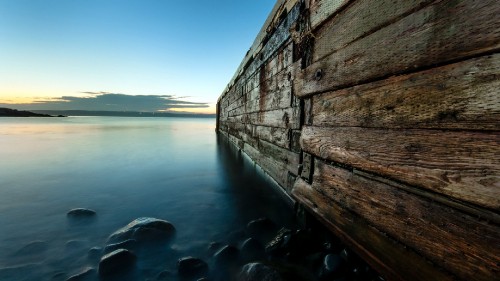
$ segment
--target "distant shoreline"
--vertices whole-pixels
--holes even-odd
[[[67,117],[61,114],[52,115],[43,113],[35,113],[35,112],[19,110],[7,108],[0,108],[0,117]]]
[[[0,108],[0,117],[56,117],[79,116],[104,116],[127,117],[181,117],[204,118],[214,118],[217,116],[214,114],[183,113],[161,112],[145,112],[123,111],[98,111],[76,110],[40,110],[22,111],[14,109],[4,108]]]

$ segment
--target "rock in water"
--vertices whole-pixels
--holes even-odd
[[[28,255],[32,256],[33,255],[37,255],[45,253],[48,249],[48,243],[44,241],[33,241],[31,242],[20,249],[14,254],[19,255]]]
[[[223,247],[213,255],[216,265],[220,266],[221,265],[226,265],[236,263],[238,260],[239,254],[239,250],[235,247],[230,245],[226,245]]]
[[[178,264],[178,272],[180,276],[193,278],[194,277],[201,277],[206,274],[208,273],[208,264],[202,260],[200,259],[188,256],[183,258],[179,259]]]
[[[251,221],[247,224],[246,231],[249,236],[257,239],[263,243],[265,243],[274,236],[274,234],[276,230],[276,225],[274,222],[267,218],[261,218]]]
[[[103,251],[104,255],[105,254],[109,253],[118,249],[122,249],[133,250],[137,247],[137,241],[133,239],[129,239],[122,242],[117,243],[113,244],[106,245]]]
[[[79,281],[92,280],[94,275],[96,274],[96,270],[90,267],[87,267],[80,272],[68,278],[66,281]]]
[[[241,254],[242,258],[246,261],[254,261],[264,257],[265,253],[265,250],[263,245],[257,240],[253,238],[248,238],[248,239],[244,241],[241,247]]]
[[[281,281],[283,280],[278,271],[271,267],[261,263],[250,263],[243,266],[238,276],[237,280],[242,281]]]
[[[108,254],[104,255],[101,259],[99,263],[99,269],[98,271],[100,275],[106,275],[123,272],[124,271],[130,270],[133,266],[135,262],[136,258],[135,254],[125,249],[118,249]]]
[[[158,240],[169,240],[174,236],[175,232],[175,227],[171,223],[167,221],[154,218],[149,218],[145,217],[136,219],[130,223],[126,226],[118,230],[111,235],[108,240],[108,243],[116,243],[131,239],[135,239],[139,242],[146,242]]]
[[[83,208],[76,208],[69,211],[68,210],[67,216],[72,217],[91,217],[96,215],[96,213],[94,210]]]
[[[345,262],[340,255],[334,254],[329,254],[324,257],[322,267],[320,271],[320,280],[329,280],[340,276],[345,272],[344,265]]]

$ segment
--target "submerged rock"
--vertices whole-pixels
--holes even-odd
[[[44,241],[33,241],[24,246],[16,252],[15,251],[15,255],[31,255],[29,256],[37,255],[45,253],[48,249],[48,243]]]
[[[122,249],[133,250],[137,247],[137,241],[134,239],[129,239],[122,242],[106,245],[103,251],[104,255],[105,254],[109,253],[118,249]]]
[[[108,254],[104,255],[101,259],[99,263],[99,271],[98,269],[100,275],[106,275],[118,273],[126,271],[131,269],[135,263],[137,257],[133,253],[128,250],[124,249],[118,249]]]
[[[223,247],[215,253],[213,257],[214,257],[215,263],[218,265],[232,264],[238,261],[239,251],[236,247],[230,245],[226,245]]]
[[[238,276],[237,280],[240,281],[281,281],[283,280],[278,271],[271,267],[261,263],[250,263],[243,266]]]
[[[264,257],[265,253],[265,250],[263,245],[257,240],[253,238],[248,238],[248,239],[244,241],[241,247],[241,256],[243,260],[248,261],[254,261]]]
[[[103,249],[100,247],[92,247],[92,248],[88,250],[87,256],[89,260],[94,261],[99,261],[100,258],[102,254]]]
[[[115,243],[122,242],[131,239],[133,239],[139,242],[146,242],[158,240],[168,240],[174,237],[175,231],[175,227],[171,223],[167,221],[154,218],[149,218],[145,217],[143,218],[139,218],[133,221],[126,226],[120,229],[115,232],[109,237],[108,242]]]
[[[334,277],[338,277],[345,272],[345,262],[343,258],[339,255],[335,254],[329,254],[324,257],[322,266],[320,272],[320,280],[329,280]]]
[[[96,213],[94,210],[83,208],[76,208],[67,212],[67,216],[72,217],[92,217],[96,215]]]
[[[204,277],[202,276],[208,273],[208,264],[202,260],[201,259],[188,256],[183,258],[179,259],[177,264],[178,268],[178,272],[180,276],[193,278],[196,277]]]
[[[274,222],[267,218],[261,218],[251,221],[247,224],[246,231],[249,236],[257,239],[264,243],[268,241],[271,237],[272,238],[276,230],[276,225]]]
[[[65,280],[68,281],[83,281],[90,280],[94,279],[94,275],[96,275],[96,271],[94,268],[88,267],[86,268],[85,268],[77,274],[73,275],[67,279]]]

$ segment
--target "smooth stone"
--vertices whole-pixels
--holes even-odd
[[[85,268],[80,272],[68,278],[66,281],[85,281],[93,279],[94,275],[96,275],[96,271],[94,268],[88,267],[86,268]]]
[[[246,261],[253,261],[257,260],[261,258],[265,255],[265,249],[263,245],[257,240],[253,238],[248,238],[248,239],[244,241],[241,247],[241,254],[242,258]]]
[[[343,260],[339,255],[333,254],[329,254],[325,256],[323,262],[323,267],[326,271],[331,272],[335,272],[339,270],[342,264]]]
[[[133,250],[137,247],[137,241],[134,239],[129,239],[122,242],[106,245],[103,251],[104,255],[105,254],[109,253],[118,249],[122,249]]]
[[[145,217],[136,219],[124,227],[116,231],[109,237],[108,242],[116,243],[131,239],[135,239],[139,242],[146,242],[160,240],[165,240],[169,239],[173,237],[175,233],[175,227],[171,223],[167,221],[154,218],[149,218]]]
[[[274,222],[267,218],[258,218],[260,219],[253,220],[248,223],[246,227],[246,231],[249,236],[261,240],[262,242],[266,242],[273,237],[274,233],[276,230],[276,225]]]
[[[83,208],[74,208],[76,209],[71,209],[71,210],[67,212],[67,216],[74,217],[91,217],[96,215],[96,213],[94,210]]]
[[[17,255],[33,255],[45,253],[48,249],[48,243],[44,241],[33,241],[24,246],[15,253]]]
[[[283,281],[283,280],[278,271],[271,267],[261,263],[250,263],[243,266],[238,275],[237,281]]]
[[[167,270],[165,270],[161,272],[156,275],[155,279],[156,281],[169,280],[173,275],[173,273]]]
[[[201,259],[188,256],[189,257],[184,257],[178,260],[177,267],[178,265],[178,274],[184,277],[204,277],[202,276],[208,273],[208,264],[202,260]]]
[[[219,242],[212,242],[208,245],[207,250],[207,252],[209,256],[213,256],[214,254],[224,246],[225,245]]]
[[[102,254],[103,249],[100,247],[93,247],[88,251],[87,255],[88,259],[92,261],[99,261]]]
[[[213,255],[216,264],[220,265],[224,264],[235,263],[238,259],[239,254],[239,250],[235,247],[230,245],[226,245],[223,247]]]
[[[136,257],[133,253],[128,250],[124,249],[118,249],[108,254],[104,255],[101,259],[99,263],[99,271],[98,269],[100,275],[105,275],[112,274],[128,270],[132,268],[136,261]]]
[[[77,253],[81,251],[85,250],[86,247],[88,242],[87,241],[79,240],[71,240],[65,243],[65,250],[67,254],[72,254]]]

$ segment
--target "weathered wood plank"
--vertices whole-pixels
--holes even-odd
[[[270,157],[268,157],[252,146],[248,144],[244,144],[243,151],[258,165],[270,176],[278,183],[283,187],[286,187],[288,178],[288,172],[284,163],[281,163]]]
[[[491,224],[451,208],[380,182],[375,181],[355,174],[344,169],[327,165],[321,161],[316,161],[313,188],[322,191],[328,199],[355,213],[364,218],[372,225],[426,257],[436,264],[453,272],[465,280],[491,280],[500,270],[500,227]]]
[[[248,123],[255,125],[267,126],[280,128],[291,129],[298,129],[300,126],[300,114],[297,108],[286,108],[288,109],[283,109],[261,112],[245,114],[246,119]]]
[[[245,113],[251,113],[261,111],[266,111],[273,110],[290,108],[293,96],[292,92],[291,87],[286,87],[288,88],[283,88],[264,94],[259,98],[253,100],[249,100],[245,105]]]
[[[297,76],[294,80],[294,86],[297,95],[302,97],[316,93],[350,86],[397,74],[406,73],[426,67],[495,51],[500,49],[500,22],[497,17],[500,12],[500,2],[495,0],[474,1],[462,0],[454,1],[438,1],[394,23],[350,44],[302,70],[298,64],[294,64],[298,68],[295,72]],[[328,44],[325,42],[316,42],[316,44]]]
[[[244,146],[244,142],[240,139],[228,133],[227,132],[227,136],[229,140],[239,148],[242,149]]]
[[[264,38],[262,42],[263,46],[258,53],[255,53],[253,61],[246,66],[241,72],[238,76],[249,76],[253,74],[260,69],[262,65],[268,61],[278,50],[289,43],[290,35],[290,28],[292,24],[296,21],[299,15],[300,11],[300,4],[297,4],[290,9],[287,14],[285,18],[274,30],[270,30],[269,35]],[[235,80],[240,79],[239,78],[233,79]]]
[[[318,95],[312,97],[312,121],[314,126],[347,126],[399,128],[437,128],[483,130],[500,130],[500,54],[496,54],[465,61],[407,75],[394,77],[388,79]]]
[[[365,0],[354,1],[341,13],[319,29],[320,30],[314,31],[316,41],[313,54],[313,63],[328,55],[344,47],[355,40],[367,35],[402,18],[403,17],[435,1],[436,0],[416,0],[412,1],[402,0],[379,0],[377,1]]]
[[[420,130],[394,130],[355,128],[353,127],[325,128],[305,126],[302,131],[301,144],[303,150],[325,159],[349,165],[355,168],[395,179],[419,187],[450,196],[456,199],[472,203],[499,211],[500,205],[500,132],[488,133],[460,131]]]
[[[288,171],[295,175],[298,175],[298,168],[300,160],[300,154],[280,147],[268,142],[259,139],[259,144],[258,148],[262,154],[272,158],[279,162],[284,164],[287,170]]]
[[[313,30],[323,23],[329,18],[331,17],[339,10],[352,1],[350,0],[309,0],[310,22],[311,28]]]
[[[396,242],[386,235],[368,224],[366,220],[344,208],[334,202],[322,192],[315,189],[298,177],[292,190],[292,195],[295,199],[303,204],[319,219],[346,243],[351,247],[387,280],[426,280],[433,281],[455,280],[455,278],[435,267],[413,251]]]
[[[281,48],[274,57],[261,67],[264,71],[265,74],[263,76],[259,74],[260,78],[265,80],[269,79],[285,69],[289,68],[289,67],[293,62],[293,44],[287,40],[289,43]]]
[[[263,126],[246,125],[252,127],[250,128],[247,127],[247,131],[250,132],[253,137],[257,139],[263,140],[281,147],[288,149],[290,145],[289,134],[289,129],[278,128]]]

